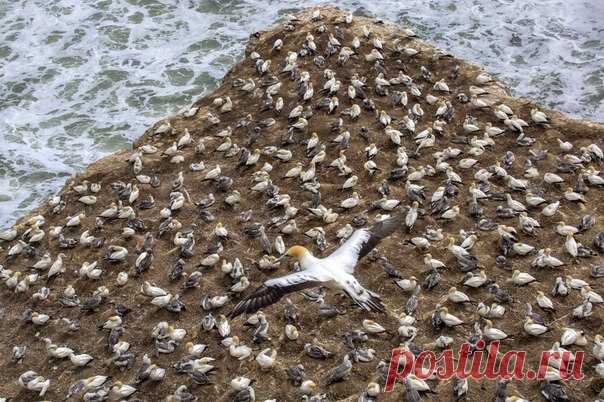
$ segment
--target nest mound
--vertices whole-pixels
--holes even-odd
[[[588,146],[602,143],[604,128],[594,123],[570,119],[557,112],[543,109],[549,121],[539,124],[532,120],[531,110],[538,107],[530,101],[509,96],[503,85],[477,67],[420,41],[409,31],[379,20],[349,15],[332,7],[304,10],[271,29],[251,36],[245,59],[232,68],[219,88],[182,113],[158,122],[136,141],[133,148],[99,160],[68,183],[51,205],[42,206],[16,223],[17,238],[2,243],[3,282],[0,286],[3,340],[0,344],[2,376],[0,395],[17,401],[38,400],[37,394],[18,385],[19,376],[30,369],[51,381],[45,399],[61,400],[74,382],[96,375],[111,376],[105,385],[107,391],[117,381],[134,385],[145,354],[166,372],[164,380],[139,383],[132,399],[164,400],[183,384],[201,400],[237,400],[228,383],[239,374],[253,379],[256,399],[299,400],[302,394],[287,378],[285,369],[301,364],[328,400],[356,400],[370,381],[383,382],[377,362],[389,360],[392,349],[407,340],[398,335],[399,317],[412,294],[403,292],[394,280],[415,276],[421,286],[429,273],[424,266],[425,251],[447,264],[436,287],[419,291],[416,318],[417,335],[410,344],[426,349],[440,334],[452,337],[454,351],[474,333],[474,323],[485,325],[476,311],[478,302],[504,304],[507,313],[492,324],[510,335],[501,349],[529,351],[527,365],[536,369],[540,351],[549,350],[566,326],[586,333],[587,345],[566,347],[573,351],[585,350],[584,380],[563,383],[572,401],[589,401],[600,391],[591,350],[594,336],[602,330],[603,309],[594,303],[591,316],[577,320],[571,312],[585,300],[580,290],[571,290],[567,297],[550,296],[555,278],[568,276],[588,282],[594,292],[603,294],[602,278],[593,277],[592,266],[600,264],[602,249],[591,245],[601,228],[602,189],[587,178],[602,166]],[[272,270],[260,269],[260,262],[271,262],[260,238],[252,237],[262,225],[271,245],[281,235],[286,245],[303,244],[317,255],[328,255],[339,242],[337,234],[346,224],[357,227],[372,223],[378,214],[404,214],[418,194],[406,185],[410,174],[415,174],[413,184],[424,187],[425,200],[418,197],[420,213],[413,230],[400,229],[359,264],[356,275],[361,284],[381,295],[389,314],[368,313],[330,291],[325,299],[342,313],[326,319],[319,312],[320,305],[295,292],[289,296],[298,309],[299,340],[285,339],[283,303],[264,309],[269,325],[268,338],[256,344],[243,316],[231,321],[231,334],[253,348],[250,358],[239,361],[230,355],[216,329],[205,331],[200,323],[209,314],[225,316],[238,301],[266,279],[289,272],[293,268],[284,262]],[[462,285],[466,275],[447,248],[449,235],[461,243],[460,231],[475,232],[478,239],[471,251],[486,276],[512,297],[503,303],[486,286],[471,289]],[[323,378],[350,350],[344,335],[361,327],[366,317],[381,323],[387,332],[370,336],[358,346],[376,350],[372,362],[355,362],[346,381],[326,386]],[[509,211],[506,194],[525,204],[526,191],[513,190],[497,172],[501,168],[518,180],[526,180],[527,190],[549,202],[561,201],[554,216],[543,216],[543,205],[527,208],[527,216],[537,219],[542,227],[529,234],[522,230],[518,211]],[[187,373],[177,373],[174,364],[187,356],[185,342],[207,344],[204,355],[214,358],[209,385],[197,385]],[[459,327],[435,329],[430,321],[434,310],[452,285],[466,292],[475,303],[460,305],[447,303],[450,312],[466,322]],[[109,331],[98,327],[116,314],[116,306],[132,310],[121,318],[123,330],[117,339],[130,343],[131,367],[118,367],[108,346]],[[587,258],[571,258],[565,250],[565,238],[555,231],[559,220],[578,227],[586,214],[595,218],[595,226],[586,225],[574,238],[595,253]],[[173,352],[157,354],[152,329],[161,321],[187,332]],[[485,220],[517,229],[516,242],[532,245],[536,251],[527,255],[508,254],[503,263],[500,233]],[[140,290],[145,280],[178,297],[186,308],[177,313],[156,306]],[[42,337],[95,358],[84,367],[77,367],[68,359],[50,357]],[[526,303],[530,303],[552,329],[543,336],[529,336],[523,329]],[[238,280],[222,272],[223,261],[233,263],[238,258],[251,285],[240,294],[229,290]],[[53,261],[63,252],[63,272],[47,280],[48,269],[40,271],[36,281],[31,267],[47,252]],[[451,220],[440,219],[443,212],[431,207],[430,199],[440,185],[447,188],[446,207],[459,206],[459,215]],[[482,401],[494,398],[496,381],[470,381],[467,400]],[[303,183],[300,178],[283,178],[298,162],[306,173],[311,159],[324,150],[325,160],[316,164],[316,179]],[[539,381],[511,382],[507,394],[540,401]],[[185,275],[197,270],[203,273],[198,287],[183,290],[184,278],[170,279],[169,275],[182,257]],[[442,230],[443,240],[430,242],[428,250],[418,250],[405,241],[424,234],[428,228]],[[565,263],[559,268],[534,268],[537,250],[548,248]],[[45,237],[12,257],[7,255],[21,240],[28,242],[41,215]],[[277,350],[277,366],[263,372],[253,358],[266,347]],[[452,400],[451,382],[428,381],[437,394],[426,394],[422,400]],[[317,342],[335,354],[326,360],[314,360],[303,351],[306,342]],[[146,233],[154,234],[153,261],[144,272],[139,273]],[[512,269],[530,273],[537,281],[525,287],[511,284]],[[184,256],[174,242],[177,231],[194,239],[196,245]],[[554,301],[554,312],[542,312],[535,304],[536,291],[542,291]],[[119,201],[124,218],[98,220],[100,213]],[[388,186],[388,199],[401,201],[394,211],[383,211],[376,204]],[[124,261],[112,262],[104,257],[113,245],[129,250]],[[103,274],[96,280],[81,272],[82,264],[96,261]],[[61,242],[50,230],[81,214],[80,225],[63,228]],[[368,171],[366,149],[372,143],[380,150],[372,160],[378,170]],[[344,211],[339,205],[356,190],[360,205]],[[405,388],[399,384],[392,393],[381,395],[379,400],[401,400]],[[64,289],[71,285],[81,304],[68,307]],[[291,218],[278,203],[286,196],[299,213]],[[319,203],[337,215],[318,217],[308,210]],[[489,196],[470,208],[473,188],[480,188]],[[391,118],[390,128],[401,132],[399,152],[395,133],[385,133],[384,112]],[[212,309],[207,297],[229,296],[225,306]],[[99,292],[105,296],[90,312],[81,307]],[[217,239],[214,230],[219,221],[229,231],[228,239]],[[544,183],[544,173],[555,173],[565,180],[560,184]],[[569,201],[565,195],[569,187],[583,195],[584,202]],[[245,167],[246,148],[252,158],[256,149],[261,152],[258,163]],[[11,359],[15,345],[28,347],[18,363]],[[84,183],[100,184],[100,192],[77,192]],[[78,243],[85,230],[96,239],[89,247]],[[482,169],[496,173],[485,183],[474,176]],[[42,326],[31,322],[32,312],[50,317]],[[343,151],[347,161],[340,168],[328,166]],[[359,178],[352,190],[340,189],[352,174]],[[505,132],[484,139],[487,127],[501,127]],[[214,266],[198,267],[212,253],[219,254]],[[462,184],[450,180],[444,162],[461,177]],[[128,272],[129,280],[121,286],[116,282],[119,272]],[[216,180],[203,180],[218,165],[221,171]],[[256,192],[251,188],[269,177],[271,184]],[[282,230],[294,220],[298,230],[288,235]],[[557,140],[572,142],[572,150],[562,151]],[[300,116],[289,119],[290,111],[301,104]],[[171,218],[161,218],[162,209],[172,207]],[[349,97],[351,82],[357,82],[355,98]],[[454,148],[463,151],[459,156],[444,157]],[[128,202],[136,184],[139,198]],[[319,145],[308,148],[315,132]],[[507,105],[515,116],[505,114],[501,105]],[[402,149],[406,149],[408,162],[402,164]],[[333,86],[322,90],[333,74]],[[215,149],[229,140],[222,153]],[[268,254],[278,256],[274,245]]]

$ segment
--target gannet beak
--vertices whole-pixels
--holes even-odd
[[[277,262],[281,262],[283,260],[287,259],[288,255],[286,254],[284,254],[282,255],[276,259]]]

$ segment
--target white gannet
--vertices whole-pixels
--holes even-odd
[[[402,216],[385,219],[377,223],[371,228],[365,228],[356,230],[351,237],[329,256],[321,259],[314,256],[304,246],[294,246],[289,248],[285,255],[296,258],[302,270],[288,275],[268,280],[251,294],[236,305],[230,314],[232,318],[244,313],[252,313],[262,308],[275,303],[285,294],[300,290],[321,286],[344,291],[355,303],[369,311],[384,312],[384,307],[377,294],[364,288],[353,276],[354,271],[359,259],[366,255],[384,238],[391,234],[402,225]]]
[[[526,333],[533,336],[538,336],[543,334],[549,330],[549,328],[545,326],[535,322],[529,317],[527,317],[525,321],[523,326]]]
[[[368,319],[364,319],[362,323],[364,330],[368,332],[369,333],[378,333],[385,332],[386,330],[383,326],[376,322],[372,320]]]
[[[456,316],[449,313],[447,307],[440,307],[438,314],[439,314],[440,318],[444,324],[448,327],[452,327],[464,324],[464,323],[461,319]]]
[[[508,336],[505,332],[497,328],[493,328],[493,324],[489,319],[485,320],[485,325],[483,331],[484,336],[488,339],[491,340],[502,340],[507,338]]]
[[[539,124],[543,124],[548,122],[548,118],[544,112],[540,111],[537,109],[533,108],[530,112],[531,118],[534,122]]]

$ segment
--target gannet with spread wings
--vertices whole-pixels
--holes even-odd
[[[384,308],[379,295],[363,287],[353,275],[356,266],[359,260],[370,252],[381,240],[390,235],[402,225],[402,216],[386,218],[370,227],[356,230],[341,246],[330,255],[324,258],[317,258],[305,247],[297,245],[289,248],[285,255],[295,258],[299,263],[301,270],[297,272],[280,277],[267,280],[251,294],[237,304],[229,315],[235,317],[243,313],[251,313],[277,302],[286,294],[301,290],[320,286],[343,291],[358,305],[369,311],[383,312]]]

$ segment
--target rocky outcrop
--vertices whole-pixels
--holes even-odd
[[[598,392],[591,352],[594,335],[602,330],[602,310],[595,304],[589,318],[573,319],[573,309],[583,302],[586,291],[572,290],[567,297],[550,296],[555,278],[569,276],[589,282],[593,291],[603,295],[602,279],[592,276],[592,266],[601,263],[601,249],[591,243],[602,229],[600,205],[603,190],[596,182],[601,165],[591,144],[602,146],[603,126],[573,119],[523,99],[509,96],[504,86],[478,67],[421,41],[410,32],[387,22],[356,16],[350,21],[345,11],[324,7],[302,11],[269,30],[252,35],[244,59],[230,70],[220,87],[182,113],[158,122],[138,139],[132,148],[100,160],[72,179],[49,205],[41,206],[15,224],[16,239],[2,242],[1,258],[3,283],[0,287],[2,324],[0,396],[22,401],[38,399],[37,393],[18,384],[19,376],[31,369],[51,382],[44,398],[59,401],[76,381],[96,375],[111,376],[104,385],[109,393],[117,380],[138,388],[133,397],[148,401],[165,399],[183,384],[201,400],[236,400],[228,382],[240,374],[253,379],[256,399],[299,400],[302,393],[288,380],[285,368],[303,364],[308,378],[331,400],[356,400],[371,380],[384,385],[376,366],[380,360],[388,361],[391,349],[406,341],[397,331],[411,293],[404,293],[394,280],[413,277],[426,285],[425,252],[447,264],[435,288],[421,287],[415,314],[417,335],[410,344],[426,349],[440,335],[452,336],[454,350],[485,322],[476,312],[476,303],[502,303],[506,308],[505,317],[491,321],[510,336],[502,348],[529,351],[527,366],[536,367],[539,356],[532,351],[549,350],[567,326],[586,333],[587,345],[566,346],[573,351],[587,351],[584,368],[587,379],[562,385],[575,401],[591,400]],[[291,341],[284,336],[283,304],[265,309],[269,338],[256,344],[242,317],[230,322],[230,333],[254,350],[248,359],[234,359],[216,329],[203,329],[210,313],[220,321],[235,303],[266,279],[292,270],[290,265],[276,262],[275,237],[282,236],[286,245],[304,244],[317,254],[328,253],[339,241],[337,234],[344,227],[374,222],[378,214],[406,213],[416,197],[421,212],[413,229],[398,231],[358,267],[358,281],[381,294],[389,314],[371,314],[350,305],[348,300],[327,292],[326,301],[341,312],[329,319],[319,315],[319,305],[296,293],[289,298],[298,308],[299,340]],[[345,334],[361,327],[366,317],[381,323],[387,332],[370,336],[357,347],[376,351],[372,362],[355,362],[347,381],[324,386],[325,375],[351,351],[345,342]],[[471,251],[485,275],[512,298],[508,300],[487,287],[463,287],[466,275],[446,246],[450,235],[460,244],[460,231],[474,232],[478,239]],[[444,302],[465,324],[455,328],[433,328],[430,316],[452,285],[467,293],[474,302],[462,306]],[[188,355],[186,342],[205,344],[213,369],[204,380],[173,368]],[[596,254],[590,257],[572,258],[565,249],[565,238],[555,231],[559,220],[582,229],[574,238]],[[499,175],[502,169],[548,203],[561,201],[554,216],[543,216],[543,205],[529,207],[524,190],[514,189]],[[551,329],[546,336],[531,337],[523,330],[526,303],[531,303]],[[76,367],[69,358],[51,357],[43,338],[95,358],[84,367]],[[155,354],[159,343],[151,336],[160,321],[187,331],[185,337],[172,342],[160,336],[159,346],[174,352]],[[140,290],[146,280],[174,296],[171,313]],[[510,383],[507,393],[540,401],[539,381]],[[468,400],[483,401],[493,398],[496,382],[469,382]],[[145,354],[166,372],[163,381],[139,380]],[[430,229],[442,229],[443,239],[420,251],[407,243]],[[565,264],[558,268],[534,267],[538,250],[548,248]],[[277,365],[268,371],[261,371],[254,357],[266,347],[277,350]],[[48,279],[49,269],[31,269],[47,252],[53,264],[62,252],[63,270]],[[527,215],[540,221],[541,228],[522,227],[519,207],[509,208],[507,195],[527,206]],[[319,343],[336,355],[325,360],[308,358],[303,347],[306,342]],[[283,177],[299,163],[305,173],[315,157],[317,181]],[[450,400],[451,382],[429,382],[438,395],[427,395],[423,400]],[[511,283],[512,270],[530,273],[538,281],[525,287]],[[535,306],[537,290],[549,295],[556,309],[546,313]],[[500,234],[487,220],[517,230],[513,240],[503,243]],[[497,260],[514,243],[530,244],[536,251],[524,256],[512,251]],[[379,202],[388,187],[387,199],[401,201],[394,211],[380,210]],[[346,211],[339,204],[356,190],[361,205]],[[307,209],[320,204],[338,215],[320,218]],[[447,201],[431,205],[431,197],[441,185],[447,189]],[[200,284],[186,289],[185,278],[195,271],[201,272]],[[471,193],[476,187],[488,196],[471,209]],[[376,145],[375,168],[367,167],[366,147]],[[379,400],[400,400],[404,387],[400,385]],[[27,346],[26,354],[16,362],[10,357],[15,346]],[[548,122],[536,123],[530,114],[533,108],[545,112]],[[544,183],[544,173],[555,173],[565,181],[560,184]],[[118,354],[108,343],[129,342],[129,351]],[[218,238],[213,231],[219,222],[228,230],[228,238]],[[113,324],[121,313],[122,333],[101,328]],[[224,273],[237,259],[243,268],[239,275]],[[30,242],[37,223],[46,236],[38,242]],[[352,190],[340,189],[352,174],[359,178]],[[580,202],[567,200],[568,187],[585,198]],[[90,387],[75,393],[74,399],[103,390]],[[272,250],[255,234],[262,225]],[[503,133],[485,136],[487,127],[502,127]],[[445,163],[462,178],[457,183],[448,175]],[[173,275],[179,260],[184,262],[184,276]],[[253,156],[259,151],[259,162],[246,166],[247,155]],[[343,154],[347,161],[333,168],[329,163]],[[450,207],[453,220],[442,219],[443,207]],[[96,261],[100,273],[80,268]],[[286,235],[283,228],[295,222],[298,230]],[[558,140],[572,143],[572,150],[562,151]],[[80,214],[80,224],[68,227],[66,222]],[[224,306],[217,306],[214,296],[227,296]],[[592,227],[581,221],[588,214],[596,220]],[[315,148],[307,145],[314,132],[319,143]],[[118,274],[126,272],[129,280],[118,284]],[[232,285],[246,286],[250,289],[233,293]],[[349,96],[349,87],[355,80],[354,99]],[[300,116],[287,118],[300,105]],[[128,251],[124,259],[110,253]],[[332,86],[325,86],[333,73]],[[91,184],[101,185],[94,193]]]

